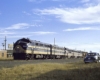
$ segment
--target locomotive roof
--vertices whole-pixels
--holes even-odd
[[[51,44],[44,43],[36,40],[32,40],[28,38],[23,38],[18,40],[19,41],[23,41],[29,43],[36,43],[45,45],[49,45]]]
[[[29,43],[35,43],[42,44],[48,46],[52,45],[54,47],[63,48],[65,47],[61,47],[57,45],[53,45],[48,43],[41,42],[36,40],[32,40],[28,38],[22,38],[20,39],[16,42],[21,41]],[[67,49],[67,48],[66,47],[66,49]]]

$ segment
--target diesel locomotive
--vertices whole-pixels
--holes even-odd
[[[71,50],[67,48],[63,47],[60,47],[56,45],[53,45],[49,44],[34,40],[30,40],[29,38],[22,38],[18,40],[14,43],[13,50],[13,54],[14,60],[18,60],[33,59],[59,59],[69,57],[69,58],[74,57],[83,57],[83,54],[84,52],[77,51]]]

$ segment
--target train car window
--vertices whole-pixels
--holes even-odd
[[[40,46],[43,46],[43,44],[40,44]]]
[[[35,45],[34,41],[32,44],[31,42],[31,45]]]
[[[45,45],[45,47],[48,47],[48,45]]]
[[[71,53],[71,51],[68,52]]]
[[[27,50],[31,50],[33,49],[28,47]]]
[[[35,44],[38,45],[38,43]]]

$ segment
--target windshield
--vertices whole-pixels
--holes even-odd
[[[96,53],[88,53],[87,56],[96,56],[98,54]]]

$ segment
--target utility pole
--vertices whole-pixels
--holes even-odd
[[[4,39],[5,45],[5,51],[6,49],[6,42],[7,40],[5,35],[5,41]]]
[[[4,43],[2,43],[3,49],[4,51]]]
[[[54,47],[55,45],[55,37],[54,39]]]
[[[55,54],[55,37],[54,39],[54,56]]]

